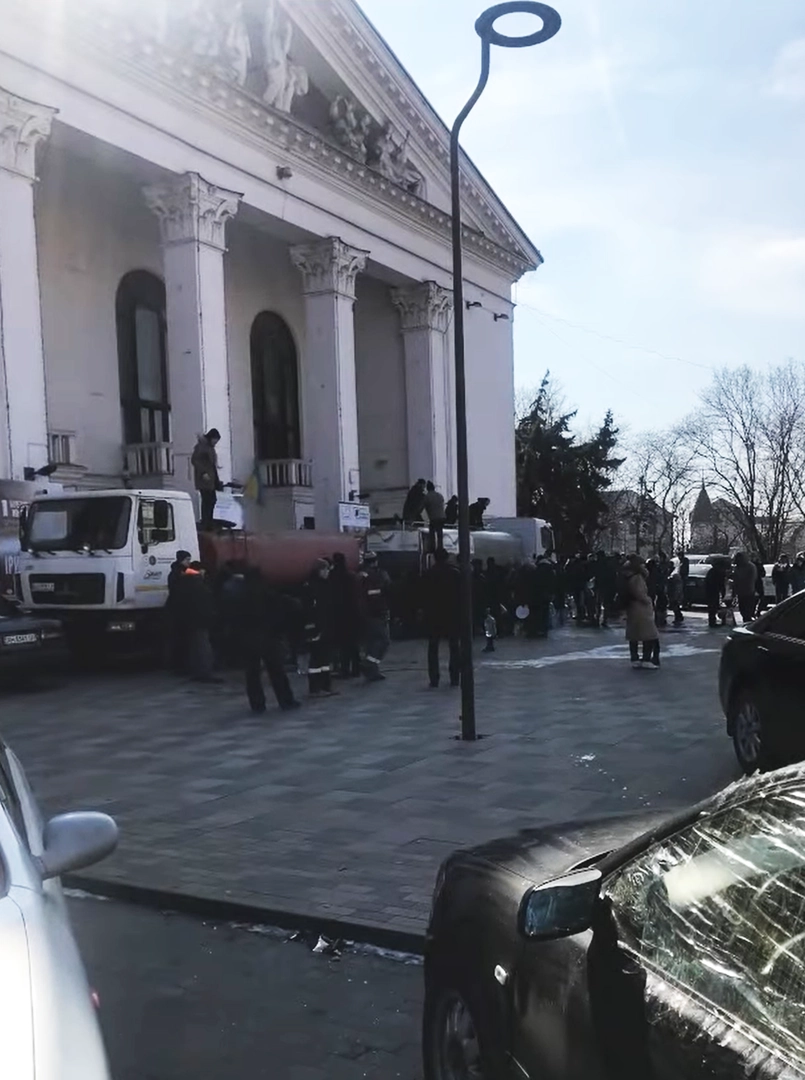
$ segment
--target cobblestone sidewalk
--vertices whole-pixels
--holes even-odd
[[[93,807],[113,813],[122,829],[120,850],[92,873],[109,880],[415,933],[423,931],[436,869],[450,850],[524,828],[650,807],[672,808],[697,800],[737,776],[717,701],[716,673],[721,637],[696,623],[693,629],[665,635],[663,669],[632,672],[620,631],[561,630],[548,642],[502,641],[495,655],[477,659],[478,743],[458,742],[458,691],[427,689],[422,643],[395,644],[382,685],[343,684],[338,698],[307,703],[298,713],[251,716],[236,672],[221,687],[197,687],[160,672],[75,677],[58,690],[0,696],[3,735],[19,754],[47,811]]]

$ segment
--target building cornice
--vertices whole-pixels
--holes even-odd
[[[360,161],[329,140],[328,136],[269,106],[252,93],[229,82],[197,58],[142,33],[107,6],[101,6],[94,0],[75,0],[69,21],[63,22],[63,32],[92,62],[197,114],[210,123],[274,155],[291,158],[309,174],[374,205],[406,225],[447,245],[450,241],[451,216]],[[490,220],[489,234],[464,223],[462,232],[467,253],[515,280],[543,261],[529,243],[527,250],[500,227],[493,228]],[[433,147],[435,171],[446,168],[437,137],[433,132],[425,144]],[[341,7],[344,0],[324,0],[330,6],[334,26],[346,27]],[[463,196],[478,213],[477,195],[467,189]],[[21,4],[18,15],[29,23],[35,13]],[[265,182],[272,183],[272,178],[266,174]]]

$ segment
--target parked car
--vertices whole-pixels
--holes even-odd
[[[21,613],[17,607],[7,598],[0,596],[0,675],[10,670],[17,671],[24,667],[38,666],[45,670],[55,658],[67,655],[62,624],[56,619]]]
[[[773,607],[751,625],[733,628],[724,643],[719,670],[719,696],[727,722],[727,733],[732,738],[739,764],[747,773],[805,759],[805,592],[801,592]]]
[[[531,832],[451,855],[439,871],[426,940],[423,1051],[426,1080],[515,1080],[622,1080],[627,1077],[673,1080],[739,1076],[805,1078],[805,1043],[802,1038],[802,1003],[805,997],[805,765],[739,782],[673,819],[619,818],[596,824]]]
[[[58,876],[99,861],[115,848],[118,828],[110,817],[96,813],[71,813],[52,818],[44,825],[19,761],[6,745],[0,741],[0,954],[3,958],[0,985],[0,1035],[4,1075],[17,1080],[108,1080],[108,1069],[92,997],[68,918]]]

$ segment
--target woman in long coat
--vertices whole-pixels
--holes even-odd
[[[631,661],[633,668],[641,668],[647,663],[658,669],[660,665],[660,649],[659,636],[655,620],[654,606],[647,587],[647,573],[644,561],[639,555],[632,555],[628,558],[624,571],[624,593],[626,616],[626,637],[629,643]],[[642,660],[639,655],[638,646],[642,642]]]

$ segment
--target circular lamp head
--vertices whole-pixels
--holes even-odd
[[[527,0],[510,0],[491,7],[481,14],[475,24],[475,30],[484,41],[498,46],[518,48],[531,46],[545,42],[554,36],[561,27],[561,18],[555,10],[546,4]],[[502,34],[494,29],[494,22],[501,17],[512,13],[526,13],[535,15],[542,20],[542,28],[532,34],[516,37]]]

